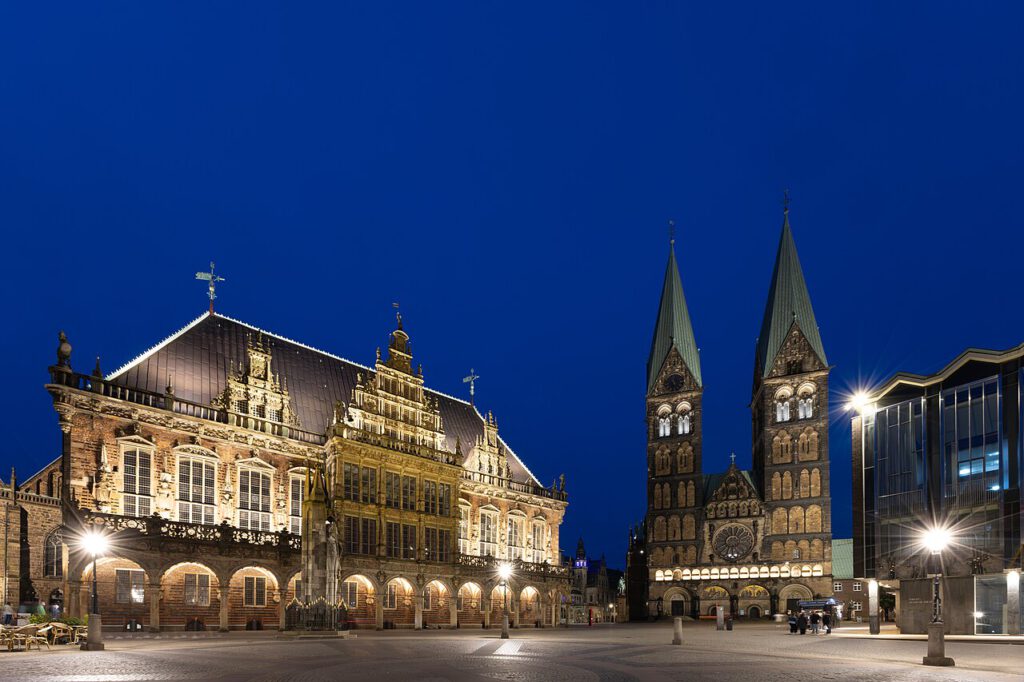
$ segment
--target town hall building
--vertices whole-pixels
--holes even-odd
[[[733,616],[762,617],[795,608],[799,601],[831,595],[831,530],[828,441],[828,364],[791,231],[787,207],[755,356],[752,397],[753,469],[741,470],[733,460],[726,472],[707,473],[703,465],[703,379],[700,358],[674,252],[670,251],[647,370],[648,508],[643,527],[631,532],[629,562],[630,618],[681,615],[697,617],[722,609]]]

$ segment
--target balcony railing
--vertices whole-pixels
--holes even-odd
[[[139,536],[197,541],[215,544],[237,544],[261,547],[273,547],[287,551],[297,551],[301,549],[300,536],[284,531],[277,532],[242,529],[223,523],[216,525],[197,524],[168,520],[158,516],[135,517],[84,511],[82,517],[82,528],[102,526],[107,533],[120,534],[124,537]]]
[[[473,471],[465,470],[462,473],[462,478],[492,486],[506,488],[512,491],[563,501],[567,500],[567,493],[551,488],[547,488],[528,482],[519,482],[500,476]]]
[[[376,446],[448,464],[457,464],[455,454],[426,445],[414,443],[382,434],[343,425],[335,425],[334,434],[349,440]]]
[[[547,575],[563,578],[569,576],[569,568],[565,566],[543,563],[536,563],[519,560],[504,561],[494,557],[462,554],[456,554],[456,564],[468,567],[498,570],[501,565],[508,564],[512,570],[512,574]]]

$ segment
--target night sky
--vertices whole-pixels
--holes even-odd
[[[628,525],[642,518],[645,502],[645,368],[668,251],[666,219],[678,222],[677,254],[703,364],[705,471],[724,470],[734,450],[739,465],[750,467],[750,395],[755,347],[780,230],[783,187],[791,188],[793,230],[832,371],[833,536],[851,535],[849,421],[842,404],[848,391],[899,370],[932,373],[969,345],[1002,349],[1024,341],[1024,306],[1020,306],[1024,161],[1024,6],[1019,3],[709,3],[470,3],[135,3],[7,3],[0,16],[0,209],[6,289],[0,351],[5,367],[0,407],[7,421],[1,466],[27,476],[59,454],[59,430],[44,385],[62,327],[74,345],[73,366],[89,372],[98,353],[107,373],[187,323],[207,308],[204,285],[192,278],[213,259],[225,278],[217,309],[236,318],[366,364],[394,326],[392,302],[398,300],[429,387],[468,398],[461,377],[477,369],[477,405],[494,411],[506,439],[544,483],[565,471],[571,504],[561,533],[564,551],[584,534],[589,552],[623,566]]]

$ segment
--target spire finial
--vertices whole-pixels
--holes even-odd
[[[675,240],[675,221],[672,219],[668,219],[668,227],[670,243],[670,246],[674,246]]]
[[[784,188],[784,198],[783,202],[784,212],[783,210],[785,216],[788,216],[790,204],[789,188]]]

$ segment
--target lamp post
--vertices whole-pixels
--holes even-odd
[[[509,634],[508,601],[507,596],[509,579],[512,573],[511,566],[507,563],[502,563],[499,567],[498,571],[501,585],[503,590],[503,615],[501,639],[509,639]]]
[[[90,530],[81,537],[80,545],[82,549],[92,557],[92,590],[91,611],[89,615],[87,641],[81,646],[83,650],[93,651],[104,650],[104,645],[102,638],[102,623],[98,605],[97,564],[97,558],[106,552],[109,543],[107,537],[101,532],[97,530]]]
[[[933,606],[932,619],[928,627],[928,654],[923,659],[923,665],[944,666],[953,666],[955,662],[952,658],[945,656],[944,645],[944,623],[942,617],[942,610],[940,592],[940,580],[942,568],[942,552],[948,547],[952,540],[952,533],[948,527],[941,525],[929,527],[922,535],[921,542],[924,547],[931,555],[933,561],[937,563],[937,570],[932,576],[932,598]]]

